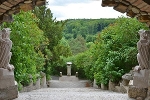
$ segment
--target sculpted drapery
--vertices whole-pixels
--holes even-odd
[[[139,68],[142,69],[149,69],[150,67],[150,31],[141,30],[139,31],[140,39],[137,44],[138,51],[137,58],[139,64]]]
[[[0,32],[0,68],[2,68],[10,70],[10,71],[14,69],[13,65],[11,65],[9,64],[11,57],[12,53],[10,51],[12,47],[12,40],[11,42],[9,35],[10,37],[10,32],[11,32],[9,28],[5,28],[1,31]]]

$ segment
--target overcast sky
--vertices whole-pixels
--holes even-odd
[[[53,17],[56,17],[57,20],[74,19],[84,18],[91,19],[108,18],[117,18],[122,15],[126,16],[124,15],[126,14],[119,13],[121,12],[116,11],[111,7],[102,7],[101,4],[102,0],[47,0],[48,4],[48,8],[50,8],[53,14]]]

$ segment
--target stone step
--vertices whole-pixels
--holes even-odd
[[[90,82],[86,80],[84,81],[76,81],[78,82],[72,81],[60,81],[56,80],[52,80],[50,81],[49,82],[49,87],[52,88],[80,88],[91,87],[91,86]]]
[[[78,77],[74,76],[61,76],[63,77],[59,77],[59,81],[79,81]]]

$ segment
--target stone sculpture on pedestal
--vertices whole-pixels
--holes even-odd
[[[139,31],[140,37],[140,39],[137,44],[138,51],[137,58],[139,64],[139,68],[143,70],[144,69],[149,69],[150,67],[150,32],[148,31],[141,30]]]
[[[140,39],[137,44],[138,51],[137,58],[139,65],[135,67],[135,68],[134,71],[135,69],[133,81],[133,85],[138,87],[141,88],[147,88],[148,86],[149,68],[150,70],[150,31],[141,30],[139,31]]]
[[[135,66],[134,71],[133,82],[133,86],[129,87],[128,92],[129,97],[137,99],[139,97],[144,98],[142,99],[146,98],[147,94],[147,92],[149,84],[148,85],[150,70],[149,71],[150,67],[150,31],[141,30],[139,31],[140,39],[137,44],[138,51],[137,58],[139,65]]]
[[[17,84],[15,84],[14,73],[14,66],[10,64],[9,64],[11,57],[12,53],[10,51],[12,46],[12,42],[9,37],[10,33],[11,32],[9,28],[6,28],[1,31],[0,32],[0,93],[1,91],[0,96],[0,100],[13,100],[11,99],[17,98],[18,94]]]
[[[0,68],[9,69],[7,70],[12,71],[14,69],[13,65],[11,65],[9,64],[11,57],[12,53],[10,51],[12,47],[12,42],[9,37],[10,35],[10,29],[9,28],[5,28],[7,29],[3,29],[1,32],[0,43]]]

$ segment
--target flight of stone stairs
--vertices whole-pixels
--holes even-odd
[[[79,80],[78,77],[74,76],[63,76],[58,78],[60,79],[58,80],[50,80],[49,83],[49,87],[52,88],[80,88],[91,87],[91,85],[90,81],[86,80]]]

